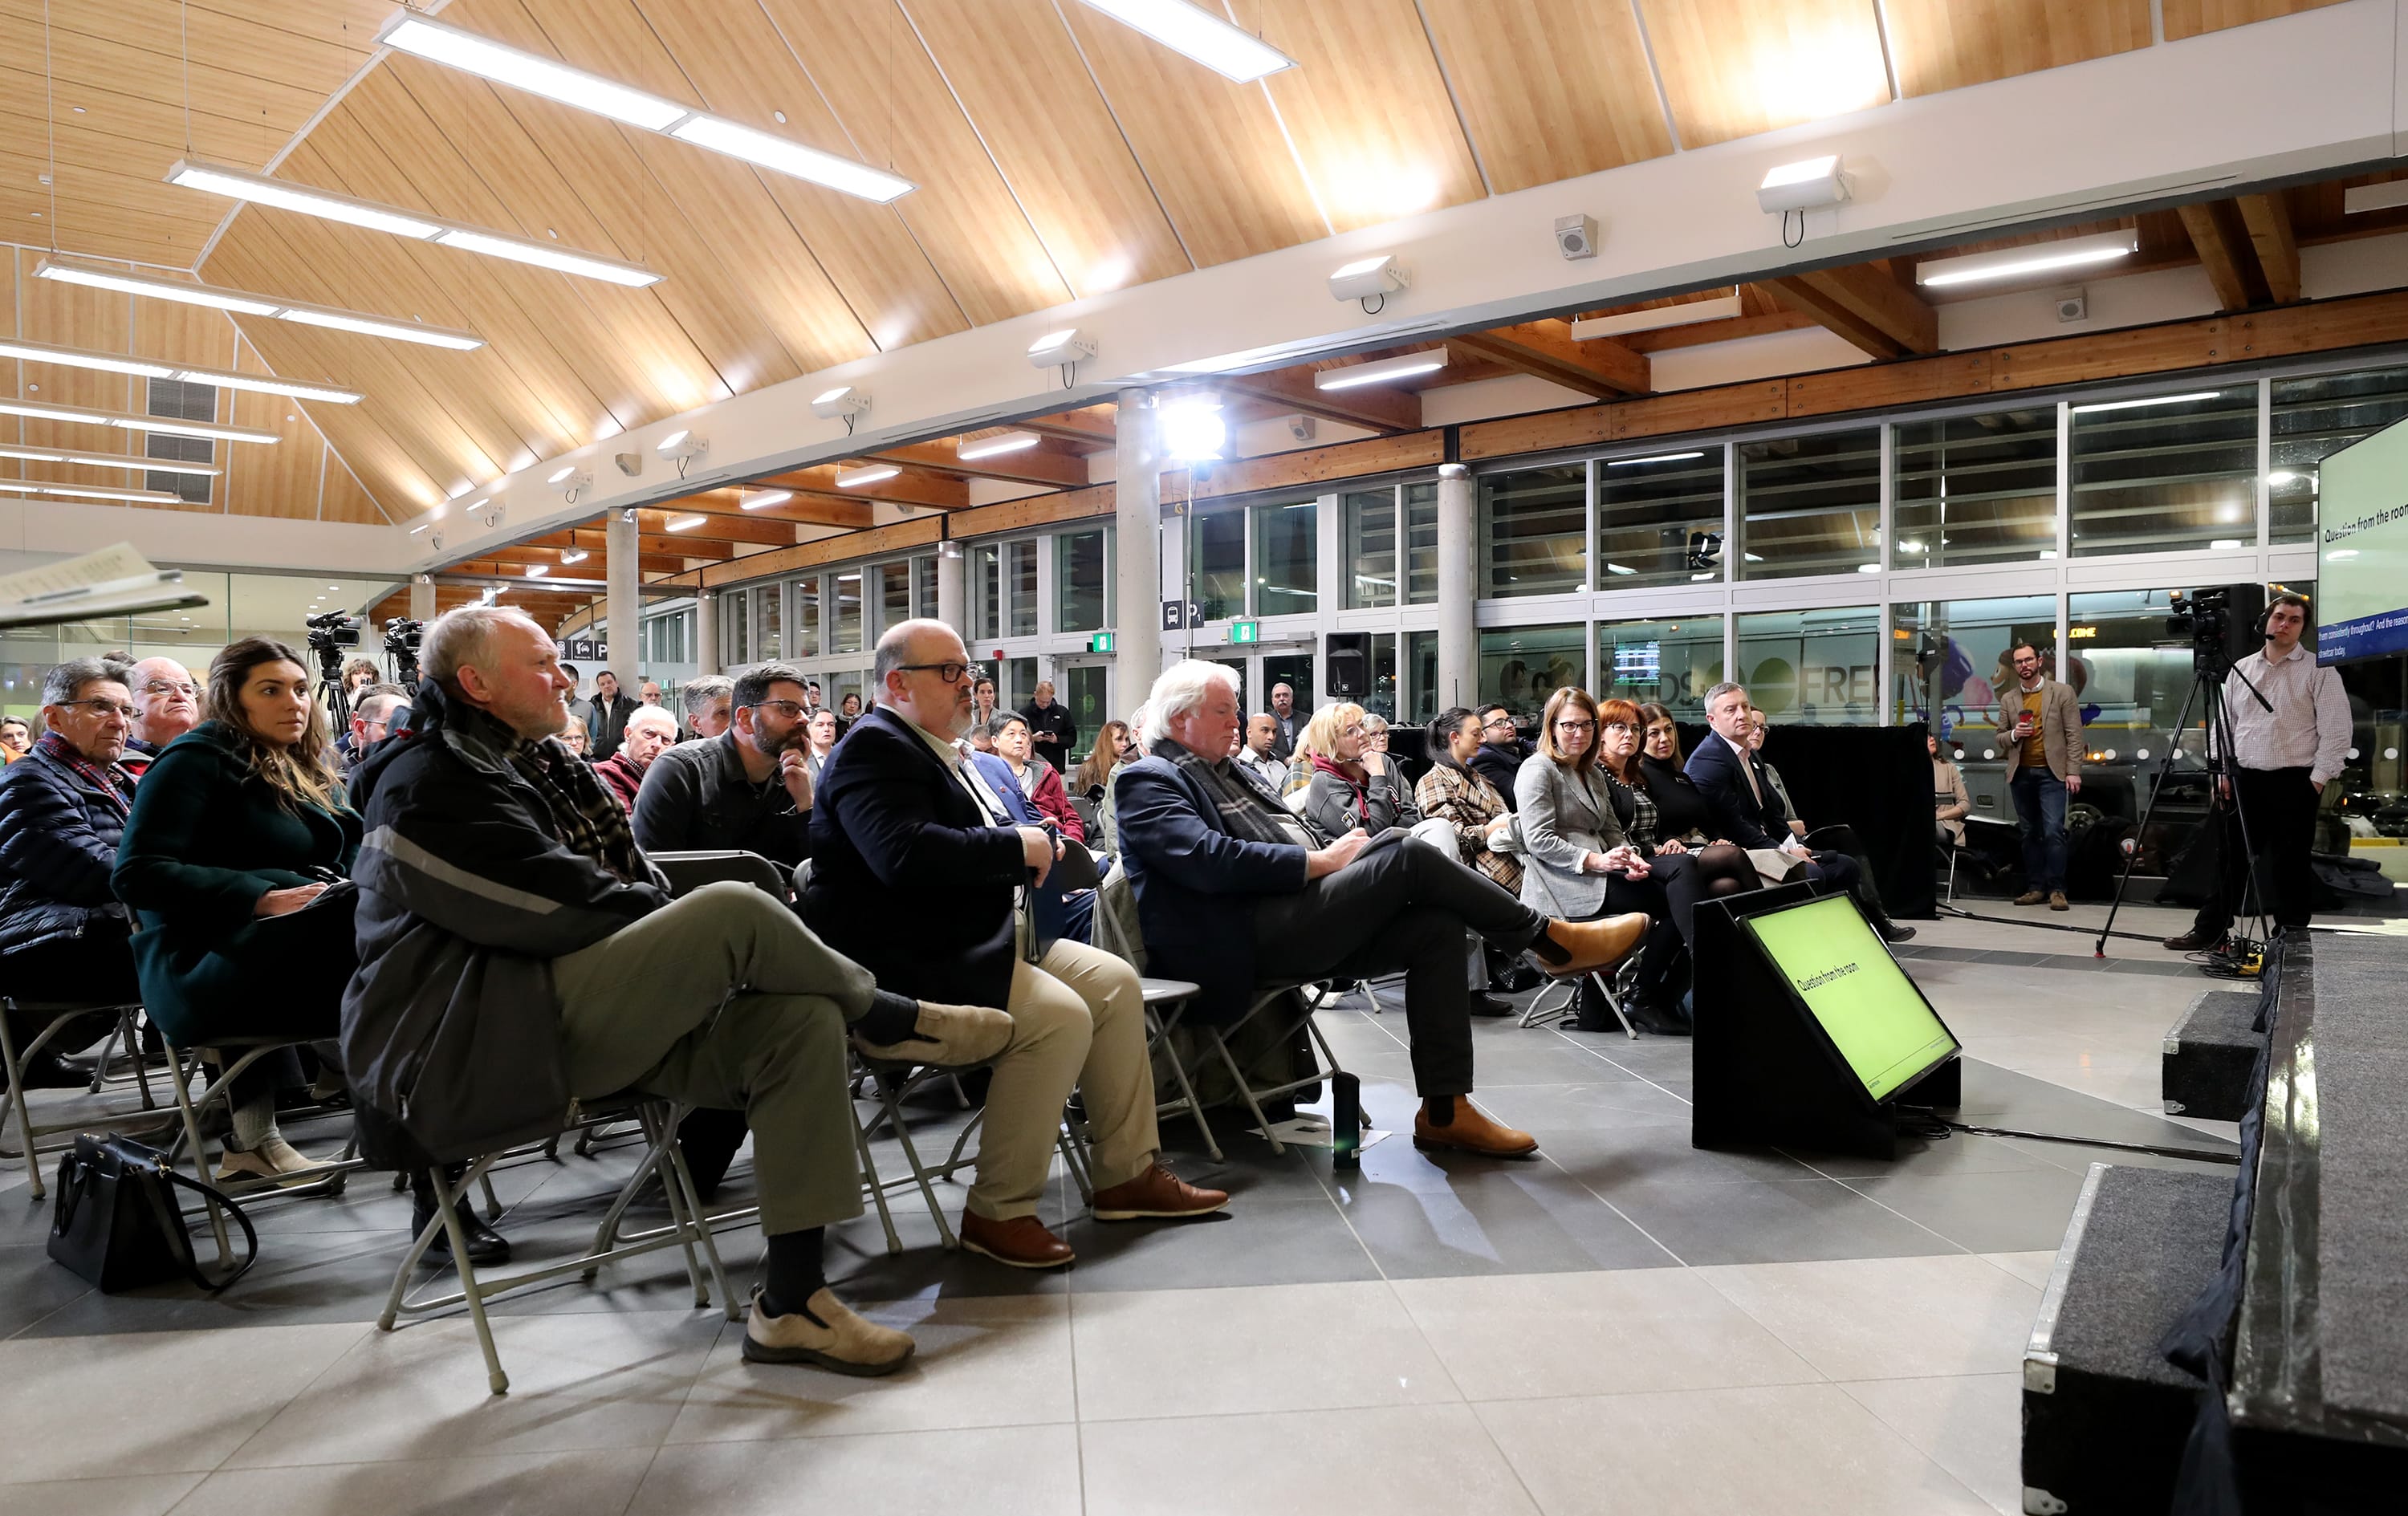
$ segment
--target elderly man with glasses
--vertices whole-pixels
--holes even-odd
[[[191,672],[174,659],[156,657],[136,662],[125,669],[122,682],[130,693],[136,713],[126,743],[122,763],[127,772],[138,780],[157,752],[193,729],[199,722],[198,685]]]

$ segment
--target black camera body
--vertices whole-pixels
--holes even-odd
[[[304,621],[308,646],[319,651],[358,646],[360,641],[360,620],[340,609],[310,616]]]
[[[423,622],[418,620],[397,617],[387,620],[384,629],[384,651],[394,660],[399,682],[406,687],[415,685],[419,679],[419,654],[423,643]]]
[[[2186,637],[2191,643],[2195,674],[2219,682],[2229,675],[2234,663],[2258,650],[2262,642],[2266,595],[2264,585],[2246,582],[2171,593],[2167,629],[2170,636]]]

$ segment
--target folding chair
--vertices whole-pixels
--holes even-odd
[[[1639,949],[1628,953],[1611,977],[1598,969],[1569,979],[1560,979],[1541,989],[1519,1021],[1520,1027],[1546,1026],[1573,1017],[1580,980],[1587,980],[1601,994],[1631,1041],[1640,1037],[1622,1004],[1635,986]],[[1498,851],[1525,857],[1525,878],[1534,880],[1552,908],[1560,916],[1563,908],[1544,872],[1529,863],[1522,837],[1520,819],[1517,815],[1503,834]],[[1550,997],[1559,987],[1570,992],[1562,1001],[1550,1004]]]
[[[136,1057],[143,1111],[156,1109],[133,1019],[140,1009],[139,1003],[18,1001],[15,997],[0,996],[0,1072],[6,1072],[6,1106],[0,1108],[0,1132],[13,1114],[19,1146],[12,1149],[0,1144],[0,1157],[23,1157],[29,1177],[30,1194],[37,1200],[47,1195],[39,1162],[42,1151],[60,1151],[65,1144],[41,1145],[44,1137],[88,1130],[132,1112],[111,1112],[96,1118],[89,1112],[78,1121],[36,1123],[30,1117],[23,1080],[23,1068],[80,1017],[112,1011],[117,1024],[110,1034],[110,1046],[122,1035]],[[19,1013],[49,1019],[22,1053],[15,1048],[10,1023]],[[108,1050],[106,1045],[90,1093],[99,1094],[106,1074]]]
[[[241,1073],[273,1052],[320,1040],[313,1037],[280,1036],[256,1037],[226,1037],[184,1048],[168,1043],[173,1067],[172,1082],[182,1124],[181,1146],[190,1151],[195,1176],[205,1186],[212,1183],[199,1116],[212,1105],[223,1103],[231,1115],[233,1083]],[[298,1184],[264,1185],[253,1191],[236,1191],[236,1194],[293,1198],[340,1195],[350,1173],[366,1166],[357,1155],[357,1133],[350,1137],[322,1177]],[[231,1257],[231,1244],[216,1199],[211,1195],[203,1202],[222,1264]],[[222,1066],[197,1103],[191,1097],[191,1084],[200,1074],[206,1051],[219,1053]],[[302,1119],[316,1112],[284,1112],[280,1115]]]
[[[1223,1156],[1172,1035],[1200,987],[1191,982],[1145,976],[1145,951],[1137,932],[1134,889],[1125,870],[1116,870],[1098,892],[1093,918],[1096,944],[1139,970],[1146,1014],[1149,1058],[1158,1053],[1168,1065],[1181,1095],[1157,1104],[1156,1118],[1184,1113],[1195,1119],[1211,1157],[1218,1163]]]

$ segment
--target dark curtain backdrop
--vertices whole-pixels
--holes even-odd
[[[1762,755],[1779,772],[1809,829],[1844,822],[1854,827],[1871,865],[1885,904],[1893,917],[1928,920],[1935,915],[1932,779],[1923,723],[1895,727],[1774,725]],[[1683,724],[1680,730],[1684,754],[1710,734],[1706,726]]]

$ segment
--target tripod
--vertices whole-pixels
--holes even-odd
[[[311,643],[320,664],[319,692],[323,699],[329,713],[333,737],[338,739],[348,731],[351,715],[348,696],[342,685],[342,650],[329,641],[321,643],[313,634]]]
[[[2190,713],[2203,692],[2207,697],[2203,724],[2207,734],[2209,772],[2215,784],[2211,790],[2211,820],[2217,786],[2228,790],[2240,840],[2246,880],[2243,900],[2234,904],[2233,914],[2237,921],[2243,906],[2255,905],[2251,917],[2261,943],[2272,935],[2264,896],[2258,876],[2256,857],[2239,787],[2229,785],[2228,769],[2234,749],[2230,719],[2225,701],[2227,679],[2237,679],[2260,706],[2272,713],[2271,702],[2236,668],[2219,659],[2211,663],[2195,656],[2194,676],[2168,748],[2133,835],[2124,845],[2124,863],[2108,916],[2094,945],[2094,957],[2105,957],[2103,948],[2124,899],[2145,830],[2179,755],[2182,737],[2188,732]],[[2220,870],[2215,888],[2223,892],[2227,870]]]

